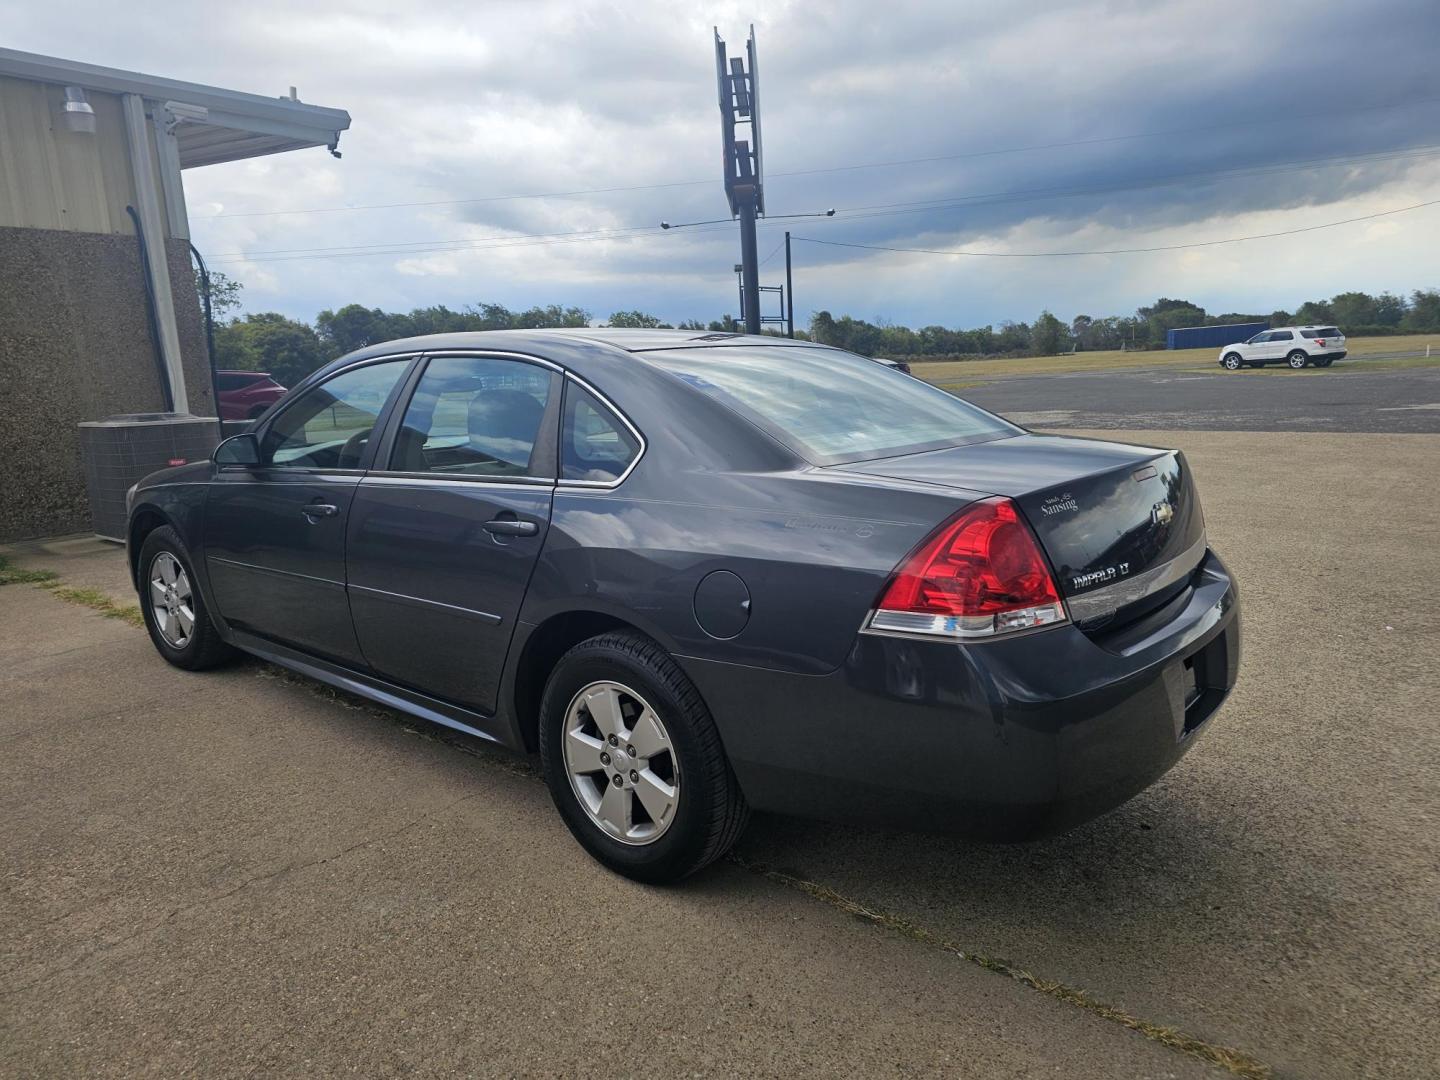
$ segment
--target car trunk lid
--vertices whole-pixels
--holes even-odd
[[[1203,557],[1205,548],[1203,518],[1188,465],[1180,452],[1093,440],[1046,436],[1024,435],[993,441],[836,467],[850,471],[966,489],[1012,498],[1034,530],[1054,569],[1058,586],[1078,624],[1097,627],[1125,617],[1137,617],[1173,596]]]

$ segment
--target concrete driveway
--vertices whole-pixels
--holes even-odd
[[[1197,469],[1212,542],[1240,578],[1246,637],[1241,684],[1201,744],[1162,782],[1110,816],[1054,841],[1010,847],[759,817],[731,860],[678,889],[647,889],[601,871],[568,838],[529,762],[459,741],[252,662],[198,677],[164,666],[141,630],[28,584],[0,587],[0,1074],[27,1075],[313,1072],[476,1074],[641,1072],[1015,1076],[1428,1076],[1440,1051],[1440,601],[1440,512],[1427,486],[1440,471],[1440,440],[1432,436],[1179,432],[1133,438],[1186,449]],[[118,554],[87,541],[7,552],[13,564],[51,567],[66,581],[130,603]]]

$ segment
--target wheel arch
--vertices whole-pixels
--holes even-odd
[[[175,522],[154,504],[146,504],[133,511],[128,525],[127,544],[127,554],[132,584],[139,590],[139,567],[140,551],[147,537],[158,528],[168,526],[175,528]]]
[[[533,753],[539,750],[539,707],[549,675],[564,654],[582,641],[611,631],[629,631],[648,637],[664,648],[664,644],[642,627],[617,615],[601,611],[584,609],[564,611],[551,615],[533,629],[526,638],[515,663],[510,700],[514,722],[526,751]]]

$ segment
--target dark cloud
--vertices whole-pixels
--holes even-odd
[[[1167,241],[1233,236],[1243,222],[1315,224],[1438,195],[1436,157],[1362,158],[1399,148],[1440,146],[1440,95],[1431,78],[1440,12],[1432,0],[1133,3],[896,3],[765,3],[758,23],[771,213],[842,208],[835,220],[793,223],[805,235],[865,244],[1003,250],[1122,246],[1164,230]],[[199,171],[188,176],[198,240],[215,253],[390,243],[432,244],[502,235],[631,228],[725,216],[719,182],[588,195],[334,214],[205,220],[209,212],[448,200],[705,179],[719,170],[711,36],[716,13],[732,49],[742,47],[748,14],[727,4],[444,1],[406,10],[372,0],[323,0],[302,7],[265,0],[249,5],[20,5],[6,20],[14,46],[268,93],[297,84],[304,99],[347,107],[356,119],[339,164],[316,153]],[[808,293],[832,307],[907,321],[981,322],[1032,315],[1042,306],[1131,307],[1155,291],[1213,290],[1242,308],[1276,292],[1419,285],[1432,264],[1401,233],[1375,234],[1365,259],[1303,260],[1301,247],[1269,247],[1265,258],[1118,260],[997,267],[805,246]],[[735,232],[721,227],[576,244],[557,238],[527,246],[450,245],[453,253],[241,263],[254,303],[305,313],[353,298],[386,306],[492,298],[513,303],[578,300],[599,313],[639,305],[675,318],[734,310]],[[1305,251],[1328,252],[1355,240],[1353,232],[1314,235]],[[982,152],[1157,132],[1172,134],[994,154]],[[945,159],[883,168],[845,167],[914,157]],[[762,227],[761,254],[771,251],[785,225]]]

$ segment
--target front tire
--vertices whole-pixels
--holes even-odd
[[[1222,360],[1222,366],[1230,371],[1235,371],[1240,369],[1242,365],[1242,358],[1237,354],[1231,353],[1225,355]]]
[[[232,657],[234,650],[222,640],[209,616],[196,581],[191,561],[177,533],[169,526],[161,526],[147,536],[140,550],[140,603],[146,627],[157,650],[172,665],[188,670],[202,670],[219,665]]]
[[[1287,363],[1292,369],[1299,370],[1307,366],[1309,362],[1309,358],[1307,354],[1301,350],[1295,350],[1290,353],[1287,358]]]
[[[634,632],[612,632],[584,641],[563,656],[549,677],[540,708],[540,749],[544,777],[559,812],[576,839],[596,859],[617,872],[645,883],[676,882],[722,856],[742,833],[749,812],[709,712],[693,684],[670,656],[651,640]]]

